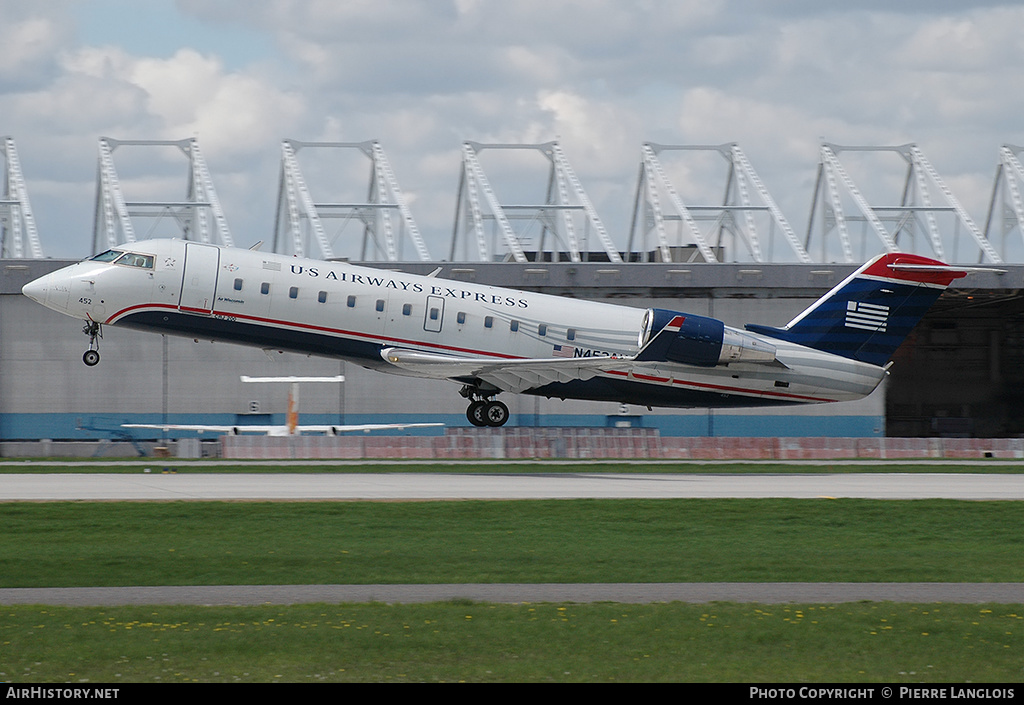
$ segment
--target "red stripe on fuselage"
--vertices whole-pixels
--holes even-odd
[[[310,324],[258,317],[245,314],[215,312],[212,316],[221,316],[225,318],[242,319],[251,322],[309,330],[344,336],[361,338],[382,344],[390,343],[413,345],[450,351],[508,359],[521,359],[520,356],[462,348],[423,341],[384,337],[358,332]],[[154,309],[169,310],[177,312],[210,314],[202,309],[186,309],[167,304],[141,304],[122,309],[107,319],[107,324],[116,325],[115,320],[133,312],[143,309]]]

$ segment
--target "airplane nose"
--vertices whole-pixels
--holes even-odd
[[[39,303],[45,305],[47,293],[49,289],[49,282],[51,275],[47,274],[26,284],[22,287],[22,293],[26,296]]]

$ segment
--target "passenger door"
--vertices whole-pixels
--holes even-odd
[[[186,251],[179,305],[179,310],[195,313],[212,314],[218,277],[220,252],[218,247],[197,243],[186,243]]]

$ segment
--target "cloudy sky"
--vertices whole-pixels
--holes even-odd
[[[924,0],[881,2],[690,0],[114,0],[0,0],[0,131],[16,141],[46,256],[83,257],[91,252],[98,139],[199,139],[237,244],[244,246],[273,237],[281,139],[382,142],[434,258],[448,256],[463,141],[533,143],[559,139],[619,248],[626,245],[643,141],[677,144],[740,143],[798,233],[806,230],[821,142],[881,145],[917,142],[977,222],[985,221],[1000,144],[1024,144],[1024,8],[1015,3]],[[147,165],[118,163],[128,196],[183,194],[185,180],[165,174],[176,159],[161,152]],[[682,169],[675,177],[685,199],[716,198],[723,185]],[[891,176],[878,176],[873,166],[854,176],[865,191],[899,183],[899,164]],[[365,185],[369,168],[357,161],[331,168]],[[356,230],[335,242],[338,254],[354,254]],[[792,257],[777,245],[778,260]]]

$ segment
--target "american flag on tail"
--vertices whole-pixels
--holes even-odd
[[[846,327],[879,332],[886,332],[886,327],[889,311],[889,306],[861,302],[849,301],[847,305],[847,310],[845,322]]]

